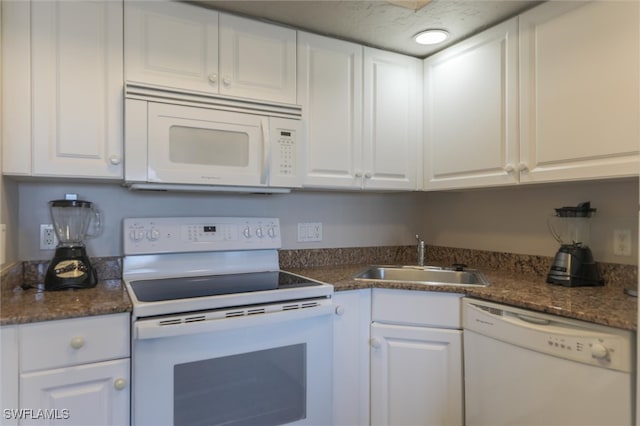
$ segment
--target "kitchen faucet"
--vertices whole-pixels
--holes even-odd
[[[418,266],[424,266],[425,256],[425,244],[424,240],[420,239],[420,238],[419,234],[416,234],[416,238],[418,242],[417,247],[417,260]]]

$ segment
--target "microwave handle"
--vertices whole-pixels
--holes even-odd
[[[267,180],[270,173],[271,162],[270,160],[271,156],[269,123],[268,118],[261,118],[262,144],[262,171],[260,180],[260,184],[268,184]]]

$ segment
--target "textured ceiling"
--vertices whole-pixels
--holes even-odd
[[[287,1],[275,0],[197,0],[192,2],[208,7],[287,25],[295,28],[423,58],[443,48],[541,3],[541,1],[517,0],[433,0],[420,9],[416,11],[381,0],[293,0]],[[427,28],[445,29],[451,34],[447,42],[437,46],[419,46],[413,40],[413,35]]]

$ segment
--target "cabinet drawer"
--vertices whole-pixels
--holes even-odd
[[[416,291],[389,289],[374,289],[372,297],[372,321],[400,324],[429,326],[434,327],[453,328],[457,329],[461,328],[461,294]]]
[[[87,317],[22,325],[19,330],[20,362],[20,368],[21,372],[74,365],[119,358],[128,357],[130,353],[130,341],[129,337],[130,323],[130,314],[117,314],[113,315]]]

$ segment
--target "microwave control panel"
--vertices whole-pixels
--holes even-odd
[[[300,120],[278,118],[270,117],[271,130],[270,135],[272,141],[271,148],[271,157],[270,186],[297,187],[301,187],[301,178],[299,174],[298,165],[301,153],[299,149],[300,144],[298,143],[303,134],[302,129],[302,125]]]

